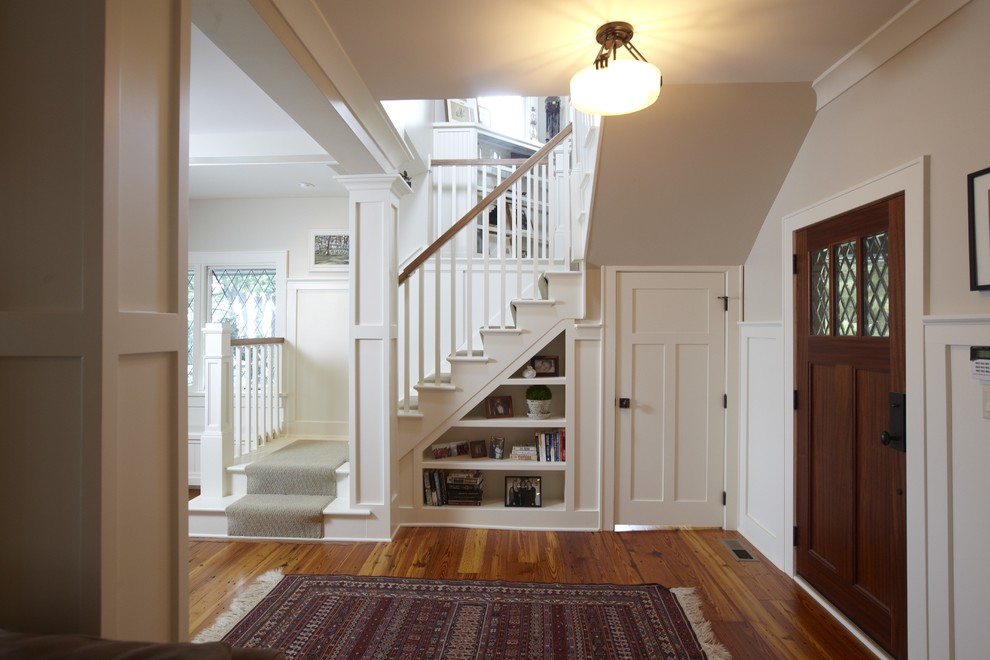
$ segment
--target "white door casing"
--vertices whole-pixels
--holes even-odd
[[[616,274],[616,393],[617,399],[629,398],[629,407],[615,409],[615,524],[659,526],[722,526],[725,452],[726,317],[721,297],[726,296],[725,272],[621,272]]]

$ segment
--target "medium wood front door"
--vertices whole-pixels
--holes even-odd
[[[895,657],[906,658],[906,511],[905,456],[897,413],[903,414],[905,382],[904,351],[904,198],[899,194],[795,232],[796,461],[797,572]]]
[[[719,527],[723,524],[724,452],[725,414],[723,399],[725,391],[725,313],[722,299],[726,292],[725,273],[626,273],[617,274],[618,320],[617,391],[621,401],[616,413],[617,473],[616,484],[616,523],[622,525]]]

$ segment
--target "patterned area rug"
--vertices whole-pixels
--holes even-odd
[[[726,659],[731,656],[714,638],[692,589],[670,589],[657,585],[573,585],[479,581],[446,581],[375,577],[287,575],[280,579],[270,574],[262,578],[275,586],[246,614],[235,613],[233,622],[223,620],[197,638],[197,642],[221,639],[235,646],[280,649],[289,658],[603,658]]]

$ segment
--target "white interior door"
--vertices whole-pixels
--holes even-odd
[[[616,414],[617,471],[616,480],[616,524],[662,526],[722,526],[723,518],[725,415],[725,315],[722,299],[726,291],[725,273],[617,273],[617,396],[621,399]],[[623,407],[622,399],[628,399],[628,408]]]

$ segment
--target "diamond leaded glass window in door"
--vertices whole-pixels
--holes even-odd
[[[811,334],[815,336],[868,337],[889,337],[889,289],[888,236],[886,231],[812,250],[809,255],[810,271]]]

